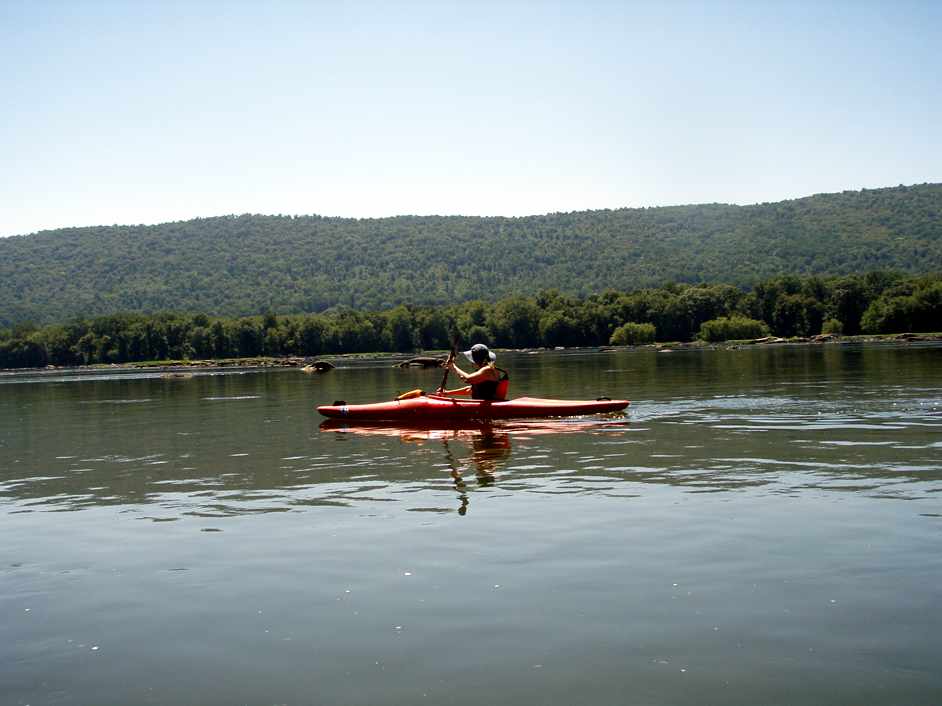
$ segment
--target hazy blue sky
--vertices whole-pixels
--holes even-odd
[[[460,2],[121,2],[0,0],[0,236],[71,225],[147,223],[244,212],[357,216],[412,214],[519,215],[560,211],[705,202],[756,203],[825,192],[942,180],[942,2]]]

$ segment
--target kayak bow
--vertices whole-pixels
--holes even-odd
[[[318,406],[318,412],[327,417],[334,418],[399,421],[406,420],[455,419],[493,419],[576,416],[621,411],[629,406],[629,400],[562,400],[525,397],[502,401],[464,399],[438,395],[424,395],[413,398],[368,404],[348,405],[344,403]]]

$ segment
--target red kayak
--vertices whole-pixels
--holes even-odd
[[[342,403],[321,406],[317,408],[322,415],[333,418],[392,421],[458,419],[494,419],[577,416],[622,411],[630,405],[629,400],[562,400],[525,397],[505,401],[477,400],[436,395],[424,395],[407,399],[368,404],[349,405]]]

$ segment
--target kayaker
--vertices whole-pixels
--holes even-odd
[[[478,343],[463,354],[478,368],[473,372],[468,373],[457,366],[453,357],[449,357],[446,365],[464,382],[469,384],[463,387],[451,390],[438,389],[437,394],[456,396],[470,395],[473,399],[496,400],[505,398],[508,377],[507,372],[495,366],[496,356],[486,345]]]

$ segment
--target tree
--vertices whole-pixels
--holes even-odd
[[[404,306],[399,306],[386,313],[385,335],[388,342],[388,349],[399,352],[414,351],[417,343],[413,323],[412,313]]]
[[[871,304],[863,315],[861,324],[864,331],[870,333],[889,333],[911,331],[926,332],[942,330],[942,283],[927,279],[923,281],[913,282],[909,290],[913,293],[898,295],[893,292],[908,291],[897,286],[889,289]]]
[[[82,362],[87,365],[93,362],[95,353],[97,349],[97,338],[94,333],[89,332],[82,336],[76,343],[76,349],[82,358]]]
[[[470,340],[480,338],[481,334],[481,330],[487,331],[486,327],[488,315],[488,307],[482,301],[474,300],[458,306],[456,309],[455,320],[459,335],[462,340]],[[484,335],[489,338],[490,333],[488,332]],[[477,329],[477,333],[473,334],[474,329]]]
[[[656,331],[654,325],[647,323],[638,323],[628,322],[615,329],[611,336],[610,341],[611,345],[637,345],[650,343],[654,342]]]
[[[233,355],[233,351],[227,329],[224,323],[220,320],[216,320],[210,325],[209,336],[209,344],[212,351],[212,355],[217,358],[226,358]]]
[[[570,346],[578,344],[578,336],[579,330],[576,321],[561,311],[552,311],[542,316],[539,323],[540,337],[543,345],[547,347]]]
[[[808,336],[820,333],[823,316],[823,307],[816,301],[802,294],[786,294],[779,297],[772,314],[772,327],[776,334],[783,337]]]
[[[832,317],[842,322],[844,333],[848,335],[857,335],[861,329],[861,319],[869,304],[867,289],[858,276],[850,276],[838,279],[833,286],[828,302],[828,307],[831,313]]]
[[[238,324],[237,333],[237,339],[238,355],[244,357],[251,357],[260,355],[262,350],[262,343],[263,339],[261,330],[259,325],[249,319],[241,319]]]
[[[23,338],[13,338],[0,341],[0,368],[33,368],[46,366],[48,361],[44,348],[30,336]]]
[[[189,343],[189,347],[195,357],[199,359],[211,358],[213,348],[212,341],[209,329],[203,326],[195,326],[190,330]]]
[[[414,322],[415,334],[418,340],[418,346],[423,349],[444,349],[450,347],[452,336],[449,329],[453,328],[448,317],[443,310],[425,307],[416,311],[414,315]]]
[[[539,329],[540,311],[536,304],[533,300],[523,297],[515,296],[500,301],[495,305],[488,320],[488,326],[497,345],[519,348],[535,345],[539,340],[540,334]]]
[[[314,316],[309,316],[304,319],[299,331],[300,354],[307,356],[313,356],[321,354],[324,350],[324,341],[326,330],[325,322],[320,317]]]

